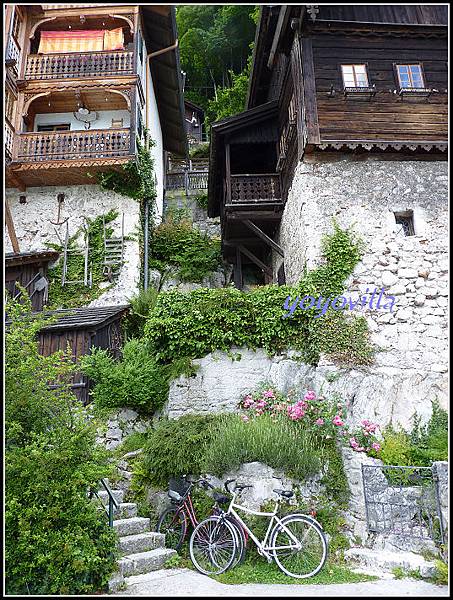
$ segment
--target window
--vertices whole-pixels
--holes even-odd
[[[356,65],[341,65],[344,88],[352,87],[354,88],[359,87],[363,87],[364,88],[369,87],[367,68],[365,64],[358,64]]]
[[[111,128],[123,128],[123,118],[117,119],[112,118]]]
[[[6,90],[5,107],[5,112],[7,119],[11,122],[13,121],[13,117],[15,100],[13,93],[8,89]]]
[[[413,211],[407,211],[405,212],[395,212],[395,221],[398,226],[397,231],[397,235],[402,236],[411,236],[415,235],[413,215]]]
[[[425,84],[423,72],[421,64],[397,64],[396,68],[398,79],[399,84],[401,89],[411,89],[415,88],[416,89],[425,88]]]
[[[55,125],[38,125],[37,127],[37,131],[39,132],[43,132],[64,131],[69,131],[70,129],[70,124],[59,124]]]

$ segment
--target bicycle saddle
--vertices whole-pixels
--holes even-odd
[[[179,502],[182,500],[182,496],[177,492],[173,490],[170,489],[168,493],[169,498],[174,501]]]
[[[215,491],[212,495],[213,499],[217,502],[221,504],[227,503],[231,500],[228,497],[220,493],[216,492]]]
[[[282,496],[282,497],[289,498],[293,497],[294,493],[293,491],[290,491],[278,489],[274,489],[273,491],[278,494]]]

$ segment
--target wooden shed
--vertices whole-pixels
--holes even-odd
[[[47,302],[48,292],[48,283],[47,279],[48,265],[57,260],[59,253],[55,251],[38,251],[34,252],[12,253],[5,253],[5,286],[12,297],[20,298],[21,292],[17,285],[19,284],[26,289],[30,297],[33,311],[37,312],[41,311]]]
[[[75,361],[83,356],[89,354],[94,347],[108,349],[115,358],[120,358],[123,340],[122,319],[128,311],[129,305],[118,305],[120,306],[87,307],[54,311],[47,313],[58,317],[57,321],[42,328],[39,333],[40,354],[47,356],[59,350],[66,350],[69,343]],[[77,397],[86,405],[89,401],[90,380],[81,373],[76,373],[73,378],[72,387]]]

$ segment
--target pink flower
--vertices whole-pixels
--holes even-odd
[[[355,449],[356,448],[358,447],[358,443],[356,441],[354,437],[352,437],[351,439],[350,437],[349,443],[350,441],[350,446]]]
[[[373,444],[372,442],[372,448],[376,451],[380,451],[381,449],[381,445],[378,443],[374,442]]]
[[[315,399],[316,397],[316,395],[314,391],[312,390],[308,390],[305,395],[304,398],[305,400],[310,401]]]
[[[337,405],[338,408],[342,408],[343,406],[341,402],[340,401]]]
[[[266,407],[267,403],[265,400],[261,400],[256,403],[256,407],[261,409]]]
[[[243,403],[244,408],[248,408],[254,403],[250,400],[245,400]]]
[[[340,426],[344,425],[344,423],[341,418],[340,415],[336,415],[332,420],[333,424]]]
[[[320,418],[318,418],[315,422],[316,425],[323,425],[324,423],[324,419]]]
[[[244,422],[248,422],[250,420],[248,416],[246,415],[242,415],[241,418]]]
[[[256,412],[257,415],[262,415],[264,411],[261,409],[257,409]]]
[[[273,390],[269,389],[270,390],[265,391],[263,395],[266,398],[275,398],[275,396]]]

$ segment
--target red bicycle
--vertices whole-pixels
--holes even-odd
[[[185,476],[181,480],[171,480],[168,495],[173,504],[161,513],[156,526],[156,531],[165,534],[166,547],[180,551],[187,534],[190,523],[194,529],[199,523],[196,515],[191,496],[191,490],[196,484],[205,489],[216,489],[206,479],[190,480]],[[228,518],[236,534],[237,550],[234,565],[238,564],[244,561],[248,535],[240,523],[232,516]],[[230,498],[214,490],[212,497],[215,503],[213,507],[212,515],[225,515],[219,505],[230,503]]]

